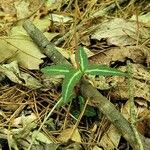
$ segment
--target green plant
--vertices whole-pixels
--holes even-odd
[[[79,116],[84,109],[85,105],[87,106],[86,107],[84,112],[83,115],[84,116],[89,117],[93,117],[97,115],[96,109],[92,106],[88,105],[89,104],[86,105],[86,103],[85,99],[81,96],[79,96],[77,97],[78,103],[76,104],[74,104],[78,106],[75,110],[73,105],[71,108],[71,111],[70,111],[72,115],[76,118],[79,118]],[[74,102],[76,100],[75,98]]]
[[[73,92],[73,90],[76,85],[86,73],[86,75],[91,74],[91,75],[110,76],[127,76],[127,74],[121,71],[104,65],[90,64],[88,63],[88,59],[83,47],[79,47],[79,48],[76,53],[75,56],[77,67],[77,68],[74,67],[70,65],[62,64],[50,66],[46,66],[46,67],[41,69],[41,70],[44,74],[53,75],[63,75],[65,76],[64,79],[62,86],[62,100],[60,105],[66,104],[72,100]]]

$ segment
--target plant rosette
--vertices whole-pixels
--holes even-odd
[[[61,101],[59,105],[60,106],[66,104],[72,100],[74,92],[73,91],[75,86],[80,82],[81,78],[85,75],[90,75],[109,76],[128,76],[128,74],[114,68],[111,68],[105,65],[89,64],[87,55],[85,52],[83,47],[79,47],[75,55],[75,59],[77,66],[77,68],[74,67],[70,65],[62,64],[47,66],[41,69],[41,70],[44,74],[51,75],[64,75],[64,80],[62,86],[62,94]]]

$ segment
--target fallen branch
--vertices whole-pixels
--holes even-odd
[[[41,50],[41,52],[45,54],[47,56],[56,64],[69,64],[69,62],[62,56],[60,52],[58,52],[54,44],[48,41],[48,40],[39,29],[38,29],[28,20],[26,21],[25,22],[23,26],[27,32],[31,37],[34,42],[38,45]]]
[[[96,104],[98,108],[111,122],[118,130],[122,135],[129,143],[132,147],[132,148],[136,150],[140,150],[139,147],[138,143],[134,135],[134,133],[130,124],[115,107],[107,98],[100,94],[98,90],[97,90],[90,84],[83,80],[81,84],[81,92],[85,98],[90,98],[94,104]],[[45,54],[56,64],[61,63],[65,64],[69,64],[69,62],[59,53],[55,47],[55,45],[47,40],[47,38],[28,20],[24,22],[23,26],[35,43],[40,47],[41,51]],[[141,139],[144,144],[143,145],[145,150],[147,150],[149,147],[150,143],[149,141],[145,141],[145,139],[141,134]]]

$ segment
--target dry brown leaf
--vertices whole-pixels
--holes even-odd
[[[145,119],[150,119],[150,110],[146,107],[140,107],[145,109],[141,109],[143,110],[141,111],[138,110],[138,117],[140,120]]]
[[[128,100],[125,104],[125,106],[124,104],[121,110],[122,115],[128,120],[130,119],[130,102]],[[136,112],[137,114],[137,110],[136,108]]]
[[[137,120],[134,121],[136,121],[136,125],[137,129],[141,134],[145,136],[150,137],[150,110],[148,110],[145,106],[143,107],[137,107],[135,108],[137,116]],[[130,103],[128,100],[124,106],[123,105],[122,111],[122,115],[128,120],[130,120]],[[135,100],[136,102],[136,99]]]
[[[149,99],[150,95],[149,90],[149,85],[145,83],[140,82],[139,80],[133,79],[134,87],[132,87],[134,92],[134,97],[141,98],[142,98],[150,102],[150,97]],[[110,92],[110,95],[113,97],[111,98],[120,99],[118,100],[123,99],[128,99],[129,95],[128,94],[128,89],[127,82],[129,81],[125,80],[123,83],[119,84],[119,86],[115,88],[114,89],[114,90]]]
[[[145,99],[140,98],[136,98],[136,102],[139,106],[144,107],[148,107],[148,105],[147,101],[143,100]]]
[[[96,30],[93,34],[91,38],[94,39],[101,41],[99,40],[104,39],[106,39],[109,46],[110,45],[123,46],[132,45],[136,44],[137,40],[139,40],[141,42],[149,38],[150,37],[150,33],[148,29],[143,26],[143,25],[139,23],[138,28],[138,32],[139,36],[137,36],[137,22],[135,21],[127,21],[121,18],[116,18],[109,21],[105,21],[105,22],[101,24],[100,28]]]
[[[81,143],[81,137],[79,132],[78,129],[75,129],[74,133],[72,134],[74,135],[71,135],[73,131],[73,128],[69,128],[64,130],[63,130],[58,137],[57,140],[62,142],[66,142],[70,139],[73,141]]]
[[[6,16],[6,14],[9,14],[13,16],[14,15],[16,11],[14,5],[15,0],[1,0],[0,3],[0,5],[2,9]]]
[[[0,65],[0,73],[1,73],[8,77],[11,81],[15,83],[22,84],[22,85],[32,89],[36,89],[42,87],[42,84],[36,79],[30,75],[31,74],[25,73],[20,71],[18,65],[16,61],[11,62],[10,64],[6,64]]]
[[[123,62],[128,58],[132,60],[134,61],[132,62],[139,63],[145,63],[145,59],[146,60],[148,59],[150,55],[148,54],[150,53],[148,49],[145,47],[128,46],[128,47],[112,48],[111,49],[104,52],[101,52],[90,57],[89,59],[90,63],[103,64],[110,65],[116,62],[117,61]]]
[[[44,58],[45,57],[40,51],[36,45],[27,37],[23,36],[15,36],[13,37],[6,38],[4,39],[0,39],[0,53],[2,54],[0,58],[0,60],[1,62],[7,59],[11,58],[11,61],[16,60],[18,61],[19,65],[20,65],[26,68],[31,69],[39,69],[39,64],[40,64],[44,61],[40,58]]]
[[[108,130],[106,133],[105,131],[105,133],[101,140],[99,145],[103,147],[103,149],[110,150],[118,149],[117,148],[121,137],[121,133],[120,135],[116,128],[112,125],[111,125]]]

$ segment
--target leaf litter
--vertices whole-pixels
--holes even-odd
[[[137,120],[137,128],[139,132],[147,138],[150,138],[149,130],[150,114],[149,108],[150,94],[150,74],[149,70],[150,62],[150,31],[149,8],[148,1],[128,3],[128,1],[120,1],[116,2],[112,1],[77,1],[77,4],[73,1],[66,1],[58,0],[42,2],[38,0],[30,0],[21,2],[17,0],[8,1],[1,2],[0,19],[0,36],[0,58],[1,66],[0,73],[1,78],[0,95],[0,108],[1,127],[0,129],[1,137],[5,142],[0,142],[1,147],[7,148],[7,144],[14,149],[27,149],[35,137],[36,139],[31,148],[44,149],[51,147],[54,149],[70,148],[68,149],[101,149],[102,146],[105,149],[120,149],[123,145],[127,146],[125,139],[122,145],[120,145],[122,137],[111,123],[103,116],[89,117],[83,116],[75,130],[72,128],[78,119],[71,114],[69,105],[65,106],[59,110],[55,110],[52,115],[44,126],[42,131],[37,134],[36,128],[40,125],[47,114],[52,108],[59,97],[61,92],[60,88],[62,83],[62,76],[58,77],[51,76],[45,78],[39,71],[40,67],[52,63],[41,53],[39,49],[29,37],[22,27],[21,21],[28,18],[32,19],[35,24],[46,36],[51,41],[57,44],[60,53],[68,59],[72,59],[77,45],[82,44],[87,50],[90,63],[95,64],[104,64],[115,67],[123,71],[127,71],[126,63],[127,59],[131,61],[133,74],[133,80],[134,99],[136,104]],[[93,76],[87,80],[107,97],[115,104],[123,115],[128,119],[130,118],[128,99],[129,99],[127,81],[124,77],[105,77]],[[73,100],[72,105],[77,105],[76,110],[79,107]],[[14,60],[17,67],[12,66]],[[95,108],[93,104],[89,102],[89,105]],[[134,13],[136,7],[138,14]],[[69,138],[71,131],[73,136]],[[21,10],[25,11],[24,15]],[[32,80],[25,80],[30,78]]]

